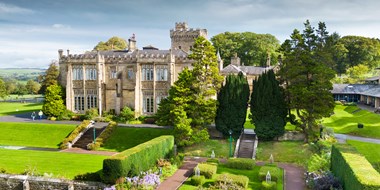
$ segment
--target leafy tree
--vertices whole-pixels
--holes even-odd
[[[349,77],[345,78],[344,83],[351,83],[349,84],[358,83],[362,83],[362,81],[365,77],[365,75],[369,72],[369,68],[366,65],[361,64],[348,68],[346,72]]]
[[[26,86],[25,86],[29,94],[37,94],[40,88],[40,84],[36,82],[35,81],[30,79],[29,81],[28,79]]]
[[[218,94],[218,107],[215,120],[216,129],[221,132],[226,136],[230,135],[229,134],[229,130],[232,130],[233,137],[235,138],[239,137],[243,129],[246,118],[248,102],[249,98],[249,86],[246,78],[241,72],[237,75],[227,75],[225,85],[223,85]]]
[[[7,89],[7,94],[13,94],[17,92],[17,85],[16,87],[17,81],[12,79],[10,81],[9,79],[5,81],[6,91]]]
[[[39,81],[41,81],[41,86],[39,92],[41,94],[45,94],[46,92],[47,87],[58,84],[58,80],[59,72],[58,66],[56,61],[52,61],[45,73],[45,75],[40,75],[39,77]]]
[[[211,38],[214,46],[220,51],[221,57],[223,60],[226,67],[230,63],[231,56],[232,58],[235,52],[241,58],[241,62],[245,65],[264,66],[266,65],[268,54],[269,54],[274,64],[277,60],[278,54],[276,51],[280,45],[279,41],[272,35],[268,34],[258,34],[250,32],[236,33],[226,32],[217,35]]]
[[[126,49],[127,45],[127,43],[125,39],[118,37],[114,36],[114,37],[109,38],[107,42],[102,42],[104,41],[99,42],[94,48],[94,50],[100,50],[98,51],[109,50],[122,50]]]
[[[304,22],[305,28],[302,35],[296,28],[288,39],[281,45],[281,51],[285,57],[281,68],[279,74],[286,87],[286,93],[290,109],[294,109],[299,119],[292,121],[296,126],[302,130],[305,135],[305,142],[317,138],[317,132],[319,128],[318,124],[319,120],[330,115],[333,111],[334,107],[333,97],[330,91],[332,87],[331,79],[334,78],[335,72],[330,68],[333,62],[331,53],[327,51],[331,39],[326,30],[325,24],[320,22],[316,31],[311,25],[309,21]]]
[[[63,92],[62,91],[62,87],[56,84],[48,86],[45,94],[45,100],[43,104],[42,110],[45,115],[50,116],[58,117],[64,113],[66,109],[65,105],[63,103],[62,96]]]
[[[25,85],[21,83],[17,83],[17,88],[16,86],[17,90],[16,88],[17,94],[18,96],[22,96],[28,94],[28,89],[27,91],[26,85]]]
[[[162,100],[156,115],[158,119],[157,122],[160,125],[165,125],[174,126],[176,143],[180,145],[188,145],[208,139],[208,134],[205,128],[206,126],[214,121],[216,110],[216,100],[211,98],[219,90],[223,78],[219,75],[215,50],[209,41],[202,37],[198,37],[195,41],[192,52],[188,57],[194,61],[192,70],[186,68],[179,74],[178,79],[170,89],[168,98]]]
[[[258,79],[253,82],[254,89],[251,95],[251,100],[250,105],[251,113],[250,117],[252,122],[255,126],[255,130],[257,135],[259,139],[264,140],[271,140],[284,134],[285,130],[286,121],[287,113],[287,109],[284,95],[283,90],[280,86],[278,82],[272,69],[267,72],[262,74]]]
[[[5,98],[8,94],[5,83],[0,77],[0,98]]]

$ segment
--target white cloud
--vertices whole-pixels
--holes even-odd
[[[17,6],[9,4],[1,3],[0,4],[0,13],[4,13],[8,14],[6,13],[13,14],[30,14],[35,12],[35,11]]]
[[[60,24],[54,24],[53,23],[52,28],[57,29],[69,29],[72,28],[68,25]]]

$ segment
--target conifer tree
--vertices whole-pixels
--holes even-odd
[[[248,102],[249,98],[249,86],[246,78],[241,72],[237,75],[227,75],[225,85],[223,85],[218,94],[218,107],[215,120],[216,129],[221,132],[226,136],[230,135],[229,134],[229,130],[231,130],[234,137],[235,138],[239,137],[244,127],[243,126],[245,122],[246,118]]]
[[[255,126],[255,131],[259,139],[264,140],[271,140],[284,134],[285,130],[287,111],[285,100],[282,89],[279,84],[272,69],[261,75],[257,80],[253,81],[253,91],[251,95],[250,110],[251,108],[251,121]]]

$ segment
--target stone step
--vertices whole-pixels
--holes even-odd
[[[82,148],[83,149],[87,149],[87,145],[90,143],[92,143],[94,139],[94,135],[93,128],[91,128],[87,130],[82,136],[72,147]],[[101,128],[95,128],[95,135],[97,138],[100,134],[105,128],[105,127]]]

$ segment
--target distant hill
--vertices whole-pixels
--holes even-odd
[[[0,77],[4,79],[5,80],[9,80],[14,79],[14,80],[22,82],[23,81],[28,81],[29,79],[36,80],[38,76],[45,73],[46,69],[32,68],[0,68]]]

